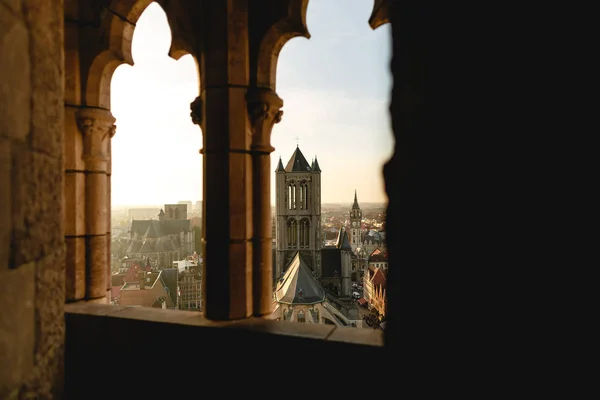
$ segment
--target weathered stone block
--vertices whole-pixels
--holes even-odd
[[[32,88],[35,94],[32,99],[32,130],[31,143],[32,147],[58,158],[62,151],[62,140],[64,125],[63,121],[64,117],[63,109],[64,101],[63,62],[63,16],[62,7],[57,7],[56,3],[52,1],[27,0],[24,4],[24,13],[25,19],[30,27],[31,51]]]
[[[34,303],[35,266],[33,262],[22,266],[15,270],[7,270],[0,267],[0,290],[2,294],[3,306],[6,312],[0,313],[0,358],[2,362],[0,369],[0,398],[5,398],[6,393],[18,386],[31,373],[34,363],[35,318]]]
[[[105,234],[101,236],[88,236],[86,239],[86,298],[89,299],[101,298],[106,296],[107,286],[106,282],[107,278],[106,268],[110,268],[107,258],[107,246],[108,236]]]
[[[14,145],[13,149],[12,168],[12,213],[13,217],[12,230],[12,244],[10,265],[14,267],[40,258],[54,251],[56,247],[63,242],[62,186],[63,176],[61,167],[62,161],[44,154],[32,152],[23,146]]]
[[[0,215],[0,247],[0,271],[6,269],[9,264],[12,221],[10,187],[11,189],[11,148],[10,143],[7,139],[0,138],[0,189]]]
[[[252,243],[249,241],[245,243],[229,243],[229,283],[230,287],[229,294],[231,301],[230,318],[233,319],[248,317],[252,315],[253,302],[252,295]]]
[[[108,194],[108,178],[106,174],[102,173],[88,173],[86,176],[86,182],[85,197],[86,215],[85,219],[86,225],[86,234],[90,235],[104,235],[108,230],[108,217],[109,213]]]
[[[252,196],[252,161],[250,154],[231,153],[228,155],[229,161],[229,220],[230,238],[245,240],[252,238],[253,231]]]
[[[20,392],[20,399],[49,399],[62,398],[62,391],[64,379],[64,344],[65,336],[64,313],[64,247],[61,245],[56,247],[54,253],[37,262],[35,266],[35,358],[33,371],[25,380]]]
[[[22,14],[22,1],[20,0],[0,0],[0,4],[2,4],[9,8],[12,12],[18,15]]]
[[[65,172],[64,197],[65,230],[64,235],[66,236],[79,236],[85,234],[85,174],[82,172]]]
[[[85,237],[74,237],[70,238],[66,238],[66,268],[65,275],[66,279],[65,283],[66,297],[66,301],[74,301],[83,299],[85,296],[86,285],[85,276],[86,272],[85,255],[86,250],[85,241]]]
[[[23,22],[10,12],[2,11],[0,15],[0,63],[0,104],[0,137],[10,137],[23,140],[29,135],[31,120],[31,80],[29,50],[29,38],[27,30]],[[17,5],[12,3],[11,8]]]
[[[36,338],[35,352],[36,364],[39,364],[49,352],[58,345],[64,344],[64,303],[65,281],[65,252],[64,243],[55,247],[54,252],[36,263],[35,296]]]
[[[79,25],[74,21],[66,21],[65,26],[65,103],[72,105],[80,105],[81,101],[81,83],[79,58],[80,56],[78,47],[79,41],[78,35]]]

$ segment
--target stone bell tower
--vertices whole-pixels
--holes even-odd
[[[284,167],[280,158],[276,171],[276,253],[275,276],[276,280],[281,277],[287,264],[297,251],[301,252],[310,263],[310,267],[316,276],[321,276],[321,251],[322,245],[321,222],[321,171],[316,158],[309,164],[298,146],[284,169]]]
[[[349,213],[350,221],[350,244],[354,252],[361,243],[361,235],[362,215],[362,211],[358,203],[356,189],[355,192],[354,202],[351,209]]]

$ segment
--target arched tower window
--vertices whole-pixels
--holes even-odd
[[[310,247],[310,223],[308,219],[305,218],[300,221],[299,228],[300,249],[301,248],[306,248]]]
[[[288,220],[287,225],[287,247],[290,248],[297,248],[298,234],[298,224],[296,220],[292,218]]]
[[[308,210],[309,208],[309,202],[308,204],[309,198],[309,184],[307,183],[305,183],[305,200],[304,198],[305,209]]]
[[[300,183],[299,188],[299,209],[302,210],[304,209],[304,184],[302,183]]]

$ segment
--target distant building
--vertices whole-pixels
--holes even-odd
[[[381,267],[377,267],[369,266],[363,280],[363,296],[368,305],[369,310],[370,309],[374,308],[378,310],[381,315],[385,315],[387,310],[386,290],[387,270]]]
[[[184,264],[183,269],[178,271],[178,308],[182,310],[187,310],[202,311],[203,309],[202,294],[202,280],[201,269],[199,265],[193,263],[191,264]]]
[[[187,204],[166,204],[164,212],[162,208],[158,214],[158,220],[133,220],[131,224],[130,238],[126,246],[125,254],[128,259],[149,258],[152,266],[159,269],[172,267],[174,261],[187,257],[194,252],[195,234],[191,226],[191,222],[187,217]]]
[[[193,208],[193,202],[188,200],[181,200],[176,203],[181,205],[183,204],[187,206],[186,209],[186,210],[191,212]]]
[[[118,304],[126,306],[138,306],[158,308],[170,308],[172,309],[177,307],[177,269],[173,268],[168,268],[157,272],[149,271],[142,269],[134,269],[133,274],[134,280],[129,281],[128,277],[119,291]]]
[[[382,252],[379,248],[377,249],[376,249],[369,255],[368,260],[368,267],[382,268],[386,271],[388,267],[387,254],[382,253]]]
[[[274,274],[276,279],[280,278],[284,272],[284,268],[297,252],[301,252],[313,271],[319,276],[321,275],[321,249],[322,245],[321,228],[321,171],[316,158],[309,164],[298,146],[285,167],[280,159],[275,171],[276,177],[276,256]]]

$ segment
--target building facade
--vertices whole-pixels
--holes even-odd
[[[178,308],[182,310],[202,311],[202,293],[201,288],[202,284],[201,275],[201,268],[197,265],[190,266],[185,266],[183,271],[180,270],[178,274]]]
[[[129,259],[149,259],[152,267],[159,269],[172,268],[173,262],[184,258],[193,254],[195,242],[195,233],[192,227],[191,220],[187,219],[187,204],[165,204],[165,208],[160,210],[157,220],[133,220],[131,224],[130,238],[126,246],[125,256]]]
[[[321,220],[321,171],[316,158],[309,164],[298,146],[285,167],[284,167],[280,158],[276,172],[276,255],[274,275],[276,279],[280,278],[284,272],[284,268],[297,252],[301,252],[317,276],[321,276],[322,271],[320,251],[322,247]]]

